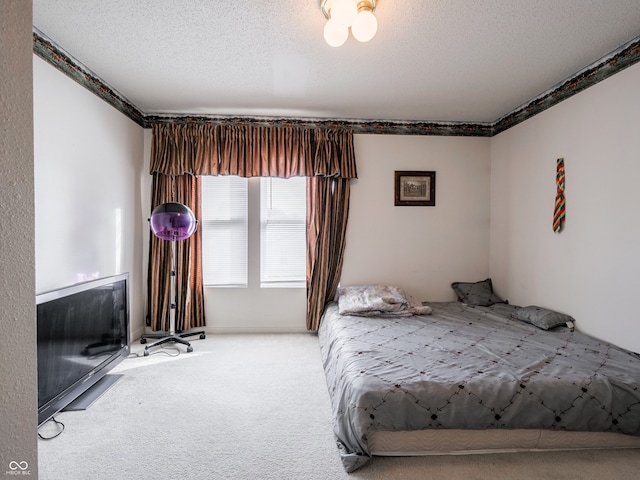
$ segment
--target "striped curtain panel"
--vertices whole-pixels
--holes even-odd
[[[318,331],[325,304],[335,298],[341,275],[346,238],[346,230],[349,210],[350,188],[350,180],[357,177],[352,133],[333,130],[316,131],[314,150],[315,165],[317,169],[316,174],[308,179],[307,184],[307,313],[306,328],[311,331]]]
[[[154,177],[152,197],[154,206],[168,200],[158,199],[159,189],[168,198],[166,179],[207,175],[235,175],[243,177],[257,177],[261,176],[287,178],[294,176],[308,177],[307,239],[307,329],[314,331],[318,329],[325,304],[335,296],[341,273],[349,205],[350,179],[357,177],[352,131],[336,129],[316,129],[285,126],[261,126],[242,124],[157,124],[153,126],[150,172]],[[162,298],[170,291],[163,286],[166,280],[161,272],[151,265],[157,263],[162,264],[166,254],[161,245],[150,248],[150,279],[158,283],[149,293],[149,309],[164,309]],[[184,262],[189,261],[189,274],[198,276],[201,288],[201,257],[196,268],[194,255],[200,255],[200,242],[182,257]],[[179,196],[175,199],[188,205],[199,219],[199,201],[192,207]],[[194,189],[192,196],[199,199],[199,183],[193,182],[190,188]],[[204,310],[202,306],[202,323],[184,323],[193,327],[204,325]],[[164,319],[164,310],[158,316]]]
[[[322,315],[326,303],[335,297],[339,283],[342,269],[349,207],[350,179],[325,177],[312,177],[307,180],[307,311],[306,329],[312,331],[317,331],[320,325]]]

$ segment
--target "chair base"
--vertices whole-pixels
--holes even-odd
[[[192,352],[193,348],[188,340],[184,338],[199,335],[200,339],[206,339],[205,331],[194,331],[192,332],[186,332],[170,334],[166,333],[159,333],[143,334],[140,339],[140,344],[146,344],[148,339],[154,339],[158,340],[145,346],[144,356],[149,356],[149,349],[167,343],[178,343],[187,346],[187,353]]]

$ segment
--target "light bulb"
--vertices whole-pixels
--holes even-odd
[[[366,42],[372,39],[376,34],[378,25],[375,15],[369,10],[364,10],[359,12],[351,28],[352,33],[355,39],[361,42]]]
[[[333,0],[331,5],[330,14],[331,20],[333,20],[340,25],[347,28],[352,25],[358,13],[358,9],[355,0]]]
[[[333,19],[329,19],[325,25],[324,30],[324,38],[327,43],[328,44],[333,47],[338,47],[342,45],[346,42],[348,35],[348,28],[337,24]]]

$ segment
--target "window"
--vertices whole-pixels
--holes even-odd
[[[261,178],[260,190],[261,194],[261,213],[260,230],[261,234],[260,275],[261,287],[296,287],[305,286],[306,278],[306,177],[294,177],[289,179],[273,178]]]
[[[201,176],[202,196],[201,194],[202,210],[200,223],[202,231],[203,284],[213,286],[246,287],[248,282],[248,179],[235,176]]]
[[[203,242],[203,280],[205,285],[220,287],[248,287],[250,278],[260,281],[260,287],[304,287],[306,278],[306,177],[296,177],[288,179],[272,178],[253,178],[249,179],[232,176],[202,176],[202,216],[201,223]]]

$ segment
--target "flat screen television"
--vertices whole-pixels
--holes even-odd
[[[38,419],[39,427],[56,414],[84,396],[96,398],[112,383],[107,380],[107,373],[130,354],[129,274],[125,273],[88,281],[36,295],[37,315]]]

